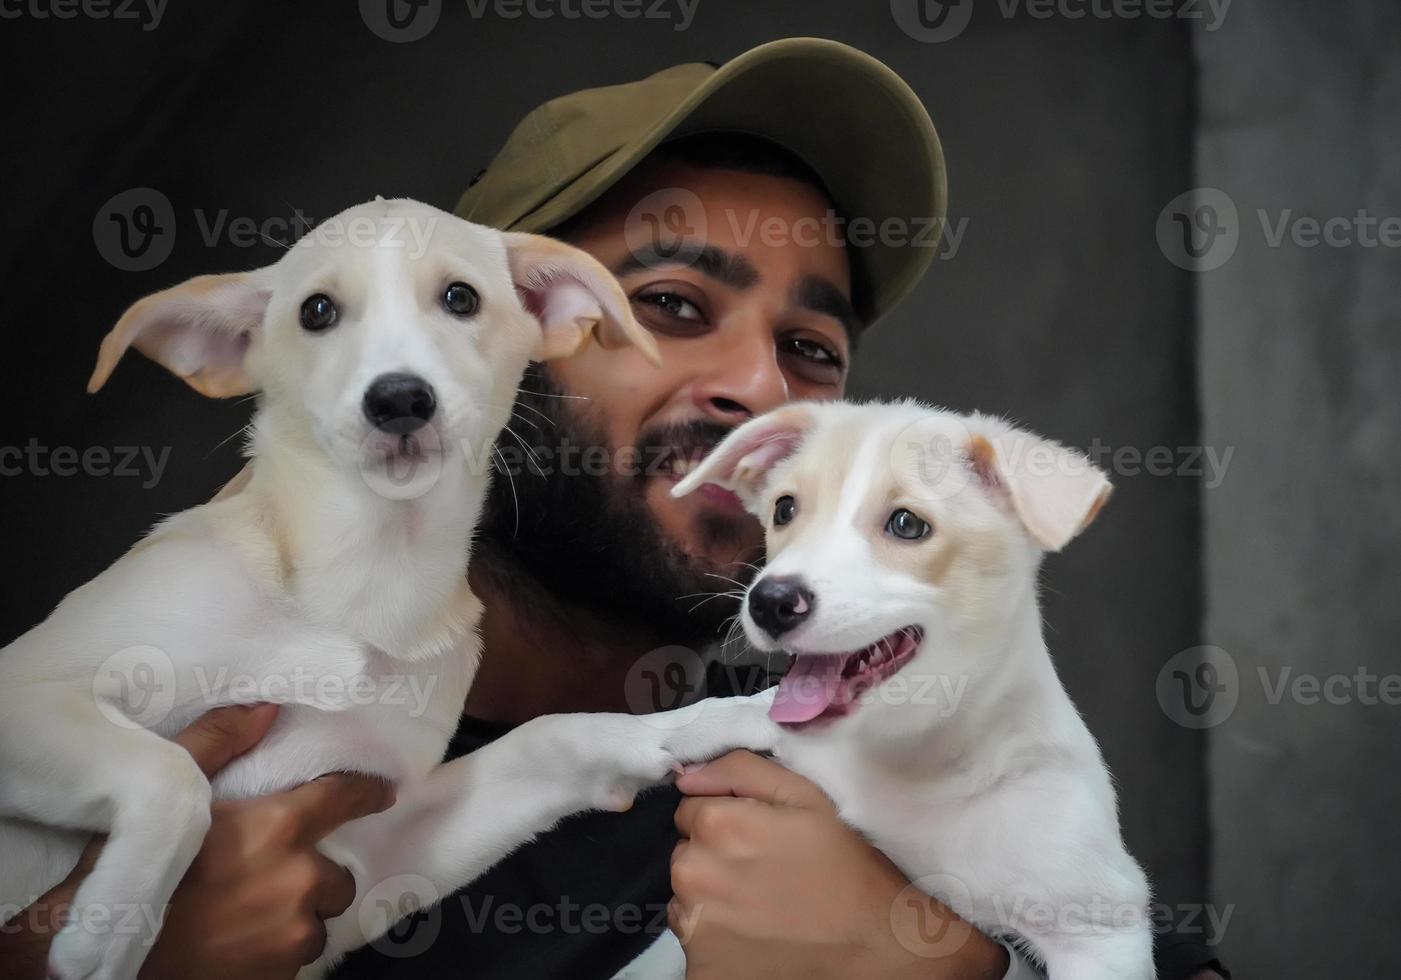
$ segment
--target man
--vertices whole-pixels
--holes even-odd
[[[458,214],[487,224],[557,234],[590,251],[617,275],[640,321],[657,335],[665,365],[653,370],[633,351],[595,348],[526,377],[471,568],[471,586],[486,603],[483,661],[450,754],[461,754],[542,713],[660,709],[682,696],[736,693],[766,684],[766,670],[718,661],[703,675],[698,651],[715,646],[735,608],[733,593],[763,555],[760,528],[724,493],[670,499],[675,474],[744,420],[795,398],[840,398],[860,333],[911,289],[933,257],[932,243],[857,235],[857,223],[941,221],[945,204],[943,157],[929,116],[906,85],[876,61],[835,42],[796,40],[764,45],[722,66],[682,65],[639,82],[565,96],[532,112],[458,204]],[[771,762],[741,751],[681,777],[677,788],[645,795],[629,814],[581,814],[511,857],[479,881],[350,959],[337,976],[608,977],[649,944],[665,917],[686,936],[689,978],[872,977],[989,978],[1032,975],[1012,950],[976,932],[946,957],[926,959],[898,943],[890,918],[908,882],[890,862],[839,821],[820,789]],[[341,822],[389,805],[388,792],[372,781],[336,775],[267,799],[217,804],[213,830],[175,899],[147,972],[151,976],[289,976],[320,949],[321,920],[349,904],[347,875],[315,853],[314,843]],[[209,772],[257,742],[275,713],[267,706],[212,712],[179,738]],[[1159,965],[1163,979],[1217,977],[1210,953],[1179,943]],[[932,899],[917,909],[926,928],[948,929],[954,915]],[[72,893],[71,880],[41,903],[46,910]]]

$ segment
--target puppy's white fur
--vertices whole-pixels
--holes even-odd
[[[489,478],[489,456],[529,359],[565,355],[593,337],[607,345],[636,344],[654,361],[657,353],[612,277],[586,253],[536,235],[502,234],[414,202],[377,200],[330,219],[271,266],[251,273],[201,277],[138,302],[105,339],[89,390],[101,387],[128,346],[136,346],[208,395],[262,392],[250,439],[252,469],[240,491],[172,517],[101,575],[68,596],[48,619],[0,652],[0,908],[12,914],[65,876],[90,832],[111,835],[95,867],[78,888],[72,922],[52,942],[50,969],[64,979],[134,977],[154,937],[153,930],[209,825],[211,798],[267,794],[336,770],[378,774],[397,782],[397,805],[339,829],[320,846],[357,880],[356,904],[329,924],[325,954],[305,972],[314,976],[345,952],[381,935],[408,905],[428,903],[468,882],[520,843],[577,809],[621,806],[684,759],[703,759],[766,735],[735,702],[696,706],[667,726],[620,715],[539,718],[479,752],[438,767],[476,667],[480,605],[465,584],[470,540]],[[221,770],[211,787],[188,754],[165,738],[222,703],[282,701],[279,719],[257,748]],[[368,385],[385,373],[410,373],[432,384],[438,409],[410,444],[369,424],[361,405]],[[298,323],[302,302],[321,292],[340,309],[334,326],[313,333]],[[455,315],[442,300],[452,282],[470,284],[481,298],[475,314]],[[146,928],[94,927],[119,920]]]
[[[844,714],[830,709],[810,723],[780,726],[776,758],[824,788],[845,820],[894,860],[908,878],[989,935],[1013,938],[1046,964],[1051,980],[1149,980],[1153,975],[1147,880],[1120,840],[1114,789],[1098,748],[1055,673],[1042,636],[1035,581],[1043,553],[1063,547],[1093,518],[1109,494],[1109,481],[1080,455],[985,415],[962,416],[907,401],[890,404],[794,404],[737,428],[673,492],[682,495],[708,482],[733,489],[767,525],[768,561],[749,593],[773,577],[803,581],[813,597],[807,617],[776,639],[757,624],[748,603],[742,617],[751,644],[807,658],[852,653],[909,627],[923,634],[911,660],[858,693]],[[675,940],[651,949],[626,975],[656,978],[676,973]],[[915,541],[899,538],[887,527],[892,514],[904,508],[928,524],[928,533]],[[949,940],[931,941],[907,923],[901,941],[930,955],[950,952]],[[775,524],[775,504],[786,496],[793,500],[792,520]],[[805,692],[780,687],[774,715]]]

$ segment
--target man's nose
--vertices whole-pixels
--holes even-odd
[[[694,385],[693,393],[698,406],[707,417],[728,425],[736,425],[779,406],[791,400],[787,380],[779,365],[775,340],[767,324],[751,327],[747,324],[730,331],[723,331],[715,337],[716,346],[707,365]]]
[[[797,627],[810,616],[815,606],[815,596],[802,579],[795,577],[770,576],[760,579],[750,590],[747,601],[750,616],[757,625],[775,639]]]

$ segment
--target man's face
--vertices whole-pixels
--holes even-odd
[[[687,612],[709,594],[734,587],[725,579],[747,581],[762,553],[762,529],[733,495],[712,487],[678,500],[668,494],[677,478],[670,459],[698,460],[733,427],[793,399],[835,399],[843,395],[849,362],[850,276],[845,248],[825,232],[830,203],[819,190],[795,179],[665,162],[643,167],[617,186],[568,229],[569,240],[593,255],[616,274],[639,322],[658,340],[664,365],[654,368],[634,348],[607,350],[594,344],[527,381],[513,429],[540,445],[563,438],[603,442],[609,461],[627,460],[600,477],[541,480],[518,469],[514,489],[498,477],[487,523],[488,536],[512,535],[506,544],[556,591],[566,586],[547,550],[608,546],[590,532],[624,540],[621,550],[593,559],[596,579],[570,555],[553,559],[572,569],[573,598],[597,606],[631,581],[633,595],[619,596],[611,612],[661,616],[668,602]],[[637,202],[667,188],[678,188],[691,207],[681,228],[704,229],[703,237],[664,231],[659,250],[638,236]],[[723,599],[696,613],[698,633],[735,608]],[[564,511],[569,525],[549,528],[546,540],[525,540],[548,527]],[[693,213],[697,200],[705,210],[702,221]]]
[[[667,164],[645,171],[615,189],[570,238],[617,274],[640,323],[656,335],[664,365],[654,369],[634,349],[607,351],[593,344],[578,356],[551,366],[550,373],[562,390],[588,399],[588,412],[603,425],[611,446],[647,445],[647,436],[675,425],[703,421],[728,429],[792,399],[837,399],[844,391],[849,353],[847,330],[836,314],[837,305],[849,302],[851,283],[844,247],[811,232],[813,221],[822,221],[831,205],[820,191],[793,179]],[[668,537],[690,555],[724,565],[755,551],[763,542],[759,527],[731,494],[702,492],[676,501],[668,495],[674,479],[663,473],[648,479],[644,494],[651,513]],[[674,263],[638,247],[636,214],[628,234],[624,234],[633,205],[651,193],[671,186],[689,191],[704,209],[704,224],[687,215],[691,227],[706,229],[704,240],[688,238]]]

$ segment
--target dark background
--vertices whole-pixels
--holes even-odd
[[[1215,30],[1189,17],[1012,15],[982,3],[965,32],[937,44],[907,35],[884,0],[790,4],[700,0],[687,30],[676,20],[473,17],[465,0],[443,0],[438,24],[421,40],[393,44],[372,31],[354,3],[169,3],[160,21],[22,16],[0,20],[4,196],[0,446],[170,448],[163,474],[44,476],[30,464],[0,478],[6,569],[0,608],[0,642],[12,639],[121,553],[158,517],[204,500],[239,468],[237,434],[252,406],[204,401],[142,358],[129,359],[99,396],[82,393],[100,338],[132,300],[194,274],[255,267],[275,260],[281,247],[203,232],[220,217],[251,219],[285,242],[292,218],[322,219],[375,194],[412,196],[448,209],[524,112],[563,91],[633,79],[680,61],[726,58],[776,36],[815,35],[851,42],[891,65],[927,102],[948,154],[952,222],[962,235],[910,299],[867,338],[856,367],[857,394],[916,395],[939,404],[1008,414],[1068,444],[1138,450],[1211,446],[1236,453],[1219,488],[1186,474],[1113,473],[1118,492],[1090,534],[1047,564],[1044,597],[1051,651],[1117,776],[1126,835],[1178,927],[1218,939],[1241,976],[1348,976],[1400,967],[1395,829],[1398,706],[1269,704],[1255,670],[1286,665],[1319,673],[1398,670],[1396,519],[1397,249],[1269,247],[1250,209],[1331,215],[1401,215],[1394,151],[1401,150],[1400,18],[1393,3],[1236,0]],[[1155,233],[1167,202],[1201,184],[1224,188],[1240,205],[1238,254],[1221,268],[1195,273],[1170,262]],[[1239,710],[1208,731],[1188,730],[1159,682],[1168,660],[1205,642],[1223,645],[1238,666]],[[139,272],[116,268],[100,228],[115,194],[150,187],[170,202],[161,263]]]

